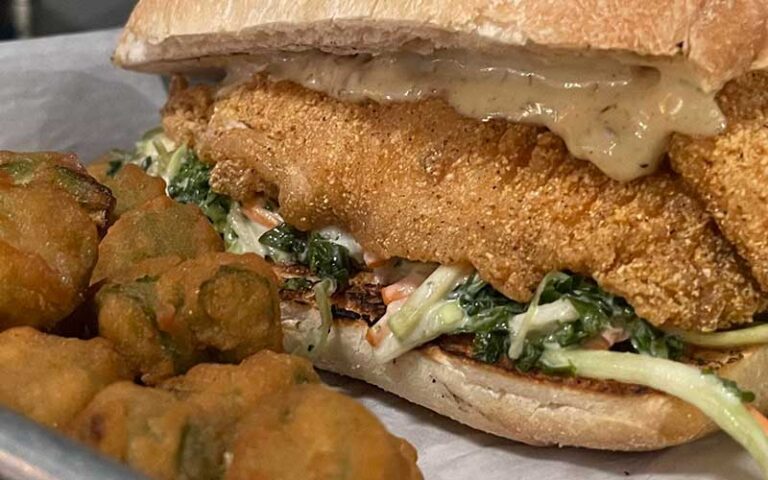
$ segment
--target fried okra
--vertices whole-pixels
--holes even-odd
[[[226,412],[226,416],[238,418],[265,396],[272,393],[285,390],[294,385],[320,382],[319,377],[308,360],[301,357],[278,353],[268,350],[263,350],[247,358],[238,365],[214,364],[203,364],[195,366],[184,375],[172,378],[162,383],[159,387],[174,394],[177,398],[194,403],[199,406],[212,417],[222,417],[222,412]]]
[[[274,393],[289,390],[292,386],[320,382],[310,362],[299,357],[266,351],[262,351],[246,359],[240,366],[207,364],[196,366],[185,375],[165,381],[161,386],[189,404],[194,405],[196,415],[191,427],[187,429],[181,464],[187,478],[222,478],[225,469],[227,453],[230,449],[237,423],[258,405],[263,398]]]
[[[110,219],[111,224],[127,212],[139,207],[151,200],[165,195],[166,185],[162,178],[150,176],[139,167],[132,164],[108,163],[98,163],[88,167],[88,172],[92,175],[101,183],[110,189],[116,200],[115,208]]]
[[[79,412],[83,409],[98,392],[113,382],[132,378],[132,373],[125,365],[123,360],[108,341],[99,338],[90,340],[68,339],[45,334],[28,327],[19,327],[0,332],[0,405],[14,410],[50,427],[62,428]]]
[[[138,470],[152,478],[174,480],[182,477],[178,462],[184,443],[183,438],[194,415],[192,406],[178,400],[170,393],[156,389],[144,387],[128,382],[118,382],[101,391],[84,410],[75,417],[67,432],[72,437]]]
[[[43,328],[49,328],[72,312],[82,301],[91,273],[97,260],[99,238],[97,228],[87,213],[75,200],[55,189],[24,187],[0,184],[0,330],[14,326],[28,325]]]
[[[226,466],[226,454],[230,446],[235,424],[265,396],[291,388],[295,385],[320,381],[308,361],[301,358],[265,351],[248,358],[240,365],[199,365],[184,376],[171,379],[163,384],[161,389],[148,388],[126,383],[115,384],[100,393],[86,409],[76,418],[69,431],[72,436],[156,479],[209,479],[222,477]]]
[[[92,283],[112,277],[146,259],[168,256],[177,256],[183,259],[194,258],[204,253],[223,251],[223,243],[220,237],[197,207],[178,203],[165,196],[160,196],[125,214],[110,228],[99,247],[99,259],[94,272]]]
[[[90,176],[74,154],[65,154],[53,152],[21,153],[5,151],[0,151],[0,183],[9,183],[13,185],[31,188],[51,188],[67,194],[81,206],[89,215],[99,228],[105,228],[109,217],[114,206],[115,201],[109,189]],[[53,215],[52,220],[58,219]]]
[[[154,384],[176,374],[181,374],[195,364],[207,361],[237,362],[263,349],[282,350],[282,338],[279,311],[279,301],[274,274],[264,260],[254,254],[240,255],[221,253],[209,253],[198,258],[181,263],[163,273],[158,272],[166,261],[171,266],[177,257],[167,257],[133,267],[131,276],[123,275],[120,280],[105,285],[96,296],[100,334],[114,342],[119,350],[140,370],[144,382]],[[142,266],[154,271],[142,274]]]
[[[350,398],[319,385],[305,385],[265,398],[239,426],[232,450],[232,463],[225,476],[225,480],[290,480],[300,478],[323,480],[346,478],[359,480],[418,479],[423,478],[416,465],[416,451],[409,443],[390,434],[374,415]]]

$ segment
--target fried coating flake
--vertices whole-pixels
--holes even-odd
[[[77,413],[81,411],[100,390],[115,382],[132,378],[132,373],[125,365],[122,359],[109,342],[99,338],[91,340],[67,339],[45,334],[28,327],[19,327],[0,332],[0,404],[23,414],[42,424],[56,428],[64,428]]]
[[[279,312],[279,300],[274,273],[264,260],[254,254],[238,255],[223,253],[211,253],[180,263],[178,257],[162,257],[140,264],[122,273],[119,279],[102,287],[96,296],[100,334],[114,342],[117,347],[139,370],[145,383],[154,384],[204,361],[237,362],[263,349],[282,350],[282,334]]]
[[[88,167],[88,172],[102,184],[110,189],[116,200],[115,208],[110,217],[111,224],[127,212],[141,206],[151,200],[166,194],[166,186],[164,180],[159,177],[150,176],[139,167],[132,164],[118,165],[107,162],[101,162]]]
[[[169,256],[176,256],[183,259],[190,259],[209,252],[218,252],[223,250],[223,242],[218,234],[196,206],[180,204],[165,196],[160,196],[125,214],[111,227],[99,246],[99,259],[94,271],[91,284],[113,277],[143,260]]]
[[[764,290],[768,292],[768,72],[752,72],[728,84],[719,94],[718,101],[728,120],[728,128],[723,134],[710,138],[695,138],[679,135],[674,138],[670,151],[671,164],[696,194],[701,198],[727,238],[734,244],[739,252],[749,263],[753,274]]]
[[[55,189],[12,186],[0,184],[0,330],[14,326],[28,325],[43,328],[49,328],[72,312],[82,300],[92,271],[97,261],[99,238],[96,225],[75,200]]]
[[[273,395],[263,400],[238,428],[233,450],[233,461],[224,478],[228,480],[285,480],[300,479],[327,480],[345,478],[360,480],[422,479],[416,464],[416,451],[408,442],[390,434],[375,416],[354,400],[320,385],[306,385]]]
[[[304,230],[335,224],[351,232],[366,249],[378,255],[444,263],[470,261],[491,284],[515,300],[526,302],[545,273],[564,269],[593,277],[608,291],[626,298],[641,316],[658,325],[673,325],[683,328],[709,330],[751,321],[753,314],[765,305],[765,298],[698,201],[688,195],[679,181],[667,170],[626,184],[610,180],[589,163],[570,158],[561,140],[545,130],[501,121],[481,122],[462,117],[441,100],[383,105],[372,103],[354,104],[337,101],[286,82],[272,84],[257,76],[253,81],[216,98],[207,124],[189,128],[190,119],[199,117],[188,113],[190,103],[205,97],[206,87],[176,88],[164,110],[164,125],[174,140],[194,136],[201,155],[217,163],[211,181],[217,190],[237,176],[256,175],[259,181],[240,180],[238,185],[270,184],[279,190],[280,210],[286,221]],[[253,192],[230,192],[243,199]],[[206,102],[214,97],[209,89]]]
[[[74,154],[66,154],[54,152],[46,152],[24,153],[4,151],[0,151],[0,181],[14,185],[35,188],[52,188],[60,191],[68,195],[80,205],[100,228],[105,228],[115,202],[109,189],[102,185],[87,172]]]
[[[265,351],[248,358],[241,365],[199,365],[183,376],[170,379],[157,389],[148,388],[126,383],[115,384],[98,395],[74,421],[69,431],[72,436],[156,479],[201,479],[222,478],[226,464],[226,458],[234,433],[234,425],[266,396],[306,383],[317,383],[319,379],[307,360],[296,357]]]

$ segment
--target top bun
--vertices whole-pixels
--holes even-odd
[[[707,89],[714,89],[749,70],[768,66],[768,2],[759,0],[397,0],[141,0],[126,25],[114,58],[117,64],[127,68],[163,73],[188,69],[196,60],[273,50],[302,50],[312,48],[334,53],[375,53],[405,49],[421,51],[444,48],[461,48],[496,51],[521,47],[555,49],[576,52],[590,51],[602,53],[628,52],[643,56],[680,57],[692,66],[697,82]]]

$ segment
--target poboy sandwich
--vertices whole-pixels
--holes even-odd
[[[114,58],[121,67],[160,74],[205,75],[209,82],[195,85],[176,75],[163,116],[163,130],[149,133],[132,153],[114,155],[113,163],[134,162],[166,180],[170,196],[201,206],[234,252],[257,252],[269,259],[283,280],[282,307],[290,350],[309,356],[321,368],[359,378],[481,430],[535,445],[570,445],[613,450],[654,450],[696,439],[720,427],[745,446],[768,474],[768,443],[761,414],[768,406],[768,326],[758,323],[768,304],[768,74],[758,70],[768,65],[768,6],[759,0],[685,2],[681,1],[377,1],[141,0],[126,27]]]

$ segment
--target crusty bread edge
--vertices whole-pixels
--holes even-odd
[[[360,322],[343,321],[336,324],[324,349],[310,357],[318,368],[362,380],[473,428],[535,446],[571,446],[620,451],[643,451],[659,449],[692,441],[716,430],[716,426],[696,408],[676,398],[657,392],[631,394],[605,393],[567,386],[557,382],[543,382],[449,354],[436,347],[412,351],[383,366],[374,360],[372,348],[365,339],[366,327]],[[719,374],[758,394],[757,407],[763,410],[768,406],[768,346],[745,351],[743,359],[720,368]],[[317,321],[318,311],[309,305],[284,302],[282,306],[286,349],[298,353],[302,335],[299,325],[305,321]]]
[[[512,47],[541,47],[580,52],[611,51],[629,52],[645,56],[684,57],[712,89],[763,63],[758,60],[768,43],[768,7],[763,0],[738,0],[730,2],[711,0],[692,2],[686,0],[566,1],[521,0],[514,2],[491,2],[487,0],[422,0],[411,2],[380,2],[376,0],[226,0],[142,0],[136,7],[125,28],[114,57],[116,63],[127,68],[167,73],[189,65],[189,61],[204,57],[222,57],[256,51],[316,48],[337,53],[393,51],[405,48],[427,51],[436,48],[457,48],[497,50]]]

